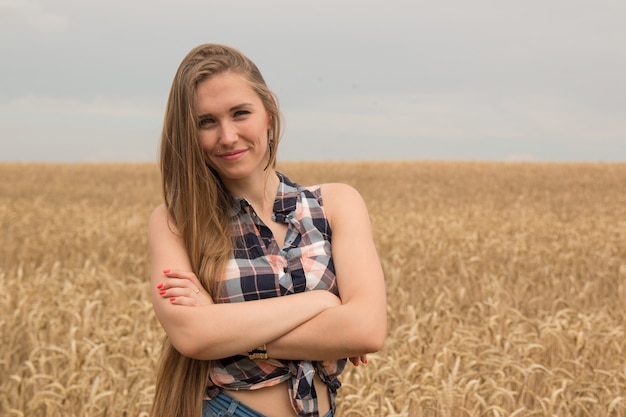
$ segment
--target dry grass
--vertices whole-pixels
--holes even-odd
[[[370,366],[348,369],[340,396],[340,416],[626,416],[626,164],[516,164],[424,162],[402,163],[285,163],[280,168],[299,182],[342,181],[355,185],[368,201],[387,280],[389,307],[389,335],[383,351],[371,356]],[[0,416],[146,416],[153,393],[154,370],[163,333],[153,316],[147,294],[146,222],[151,210],[160,200],[157,169],[150,165],[68,165],[0,164],[0,344]]]

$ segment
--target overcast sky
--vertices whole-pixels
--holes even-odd
[[[286,123],[278,158],[285,160],[525,160],[548,161],[626,161],[626,0],[375,0],[242,0],[237,2],[202,0],[0,0],[0,161],[98,162],[103,161],[155,161],[165,103],[175,70],[186,53],[198,44],[210,42],[235,46],[255,61],[278,97]]]

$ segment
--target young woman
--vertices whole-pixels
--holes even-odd
[[[166,417],[199,416],[333,416],[340,375],[348,358],[354,363],[367,362],[366,354],[380,349],[386,334],[386,306],[384,278],[371,233],[368,213],[362,198],[353,188],[339,183],[302,187],[275,170],[281,123],[277,103],[256,66],[238,51],[225,46],[210,44],[197,47],[184,58],[174,78],[166,110],[160,156],[164,203],[155,209],[148,224],[151,259],[151,297],[156,315],[167,334],[157,379],[153,416]]]

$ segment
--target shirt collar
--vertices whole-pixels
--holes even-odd
[[[290,213],[295,210],[297,202],[298,190],[297,185],[292,182],[283,174],[277,171],[276,174],[279,179],[279,184],[273,208],[274,214],[278,217],[285,217]],[[233,197],[230,212],[230,217],[236,217],[248,211],[248,209],[251,205],[245,198],[237,197]]]

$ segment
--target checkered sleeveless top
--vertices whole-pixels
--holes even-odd
[[[236,245],[233,257],[227,265],[221,291],[215,301],[224,303],[241,302],[288,295],[311,290],[327,290],[339,295],[331,253],[331,231],[322,206],[320,186],[303,187],[293,183],[284,175],[277,173],[280,183],[274,205],[273,221],[286,223],[288,227],[283,247],[279,247],[271,231],[257,215],[251,205],[244,199],[235,199],[232,213]],[[214,362],[207,391],[209,399],[215,397],[220,389],[251,390],[275,385],[287,381],[292,406],[299,416],[319,417],[317,397],[312,379],[316,373],[328,386],[333,412],[335,408],[336,393],[341,384],[337,377],[344,369],[347,360],[330,361],[250,360],[247,356],[237,355]]]

